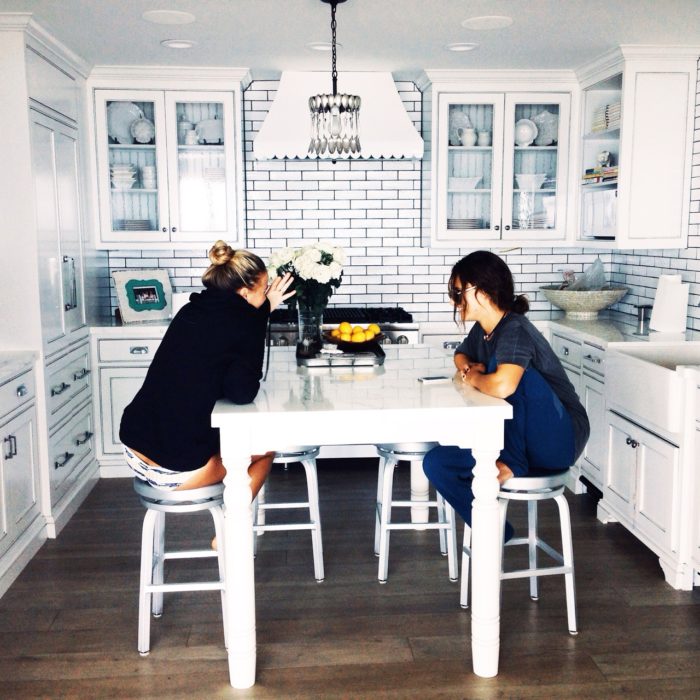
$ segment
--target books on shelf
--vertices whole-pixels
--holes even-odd
[[[609,166],[607,167],[586,169],[581,180],[582,184],[590,184],[604,182],[613,182],[617,181],[618,175],[618,166]]]
[[[591,127],[591,132],[599,132],[619,128],[621,116],[621,104],[619,101],[615,103],[603,105],[595,109],[592,116]]]

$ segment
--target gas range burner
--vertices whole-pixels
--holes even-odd
[[[330,306],[323,311],[323,322],[331,324],[347,321],[351,323],[365,323],[389,324],[412,323],[413,319],[411,314],[399,307],[354,307]],[[271,313],[271,324],[297,324],[297,313],[287,308],[278,308]]]

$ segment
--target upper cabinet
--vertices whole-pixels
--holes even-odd
[[[696,85],[697,49],[672,47],[620,47],[579,72],[582,88],[579,204],[578,229],[580,242],[603,248],[684,248],[687,244],[689,195]]]
[[[474,91],[456,84],[444,85],[437,81],[432,86],[433,111],[432,148],[433,187],[431,244],[439,246],[492,247],[500,242],[510,245],[537,245],[565,241],[567,233],[568,177],[570,118],[572,97],[569,91],[539,91],[521,84],[516,91],[483,91]]]
[[[96,149],[97,192],[99,204],[99,247],[110,248],[190,248],[222,239],[234,245],[244,238],[244,229],[240,93],[239,84],[229,84],[227,89],[186,91],[165,89],[151,89],[139,84],[137,89],[94,89],[94,134]],[[206,80],[197,83],[206,89]]]

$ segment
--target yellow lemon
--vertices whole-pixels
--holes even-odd
[[[340,340],[346,342],[350,342],[351,340],[351,335],[347,333],[341,333],[340,336]]]
[[[375,323],[371,323],[370,325],[369,323],[368,330],[370,331],[375,335],[379,334],[381,331],[380,327],[376,324]]]
[[[360,343],[365,342],[366,338],[365,334],[363,330],[357,331],[353,330],[352,338],[352,342]]]
[[[335,328],[331,330],[331,336],[336,338],[340,337],[341,334],[339,329],[337,328]]]
[[[351,324],[346,321],[339,323],[338,329],[341,334],[349,334],[352,332],[352,328]]]
[[[365,333],[365,340],[368,341],[372,340],[375,336],[375,334],[372,330],[368,329]]]
[[[352,328],[352,332],[353,334],[360,333],[364,333],[364,329],[365,330],[362,326],[357,325],[359,326],[355,326]]]

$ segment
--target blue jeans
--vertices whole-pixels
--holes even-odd
[[[575,460],[574,432],[571,418],[559,399],[541,374],[533,368],[528,368],[524,373],[515,392],[505,400],[513,406],[513,418],[504,423],[504,446],[499,458],[512,470],[515,476],[526,476],[530,469],[559,471],[569,468]],[[434,486],[470,526],[473,495],[471,488],[473,470],[475,463],[471,450],[452,446],[438,446],[425,455],[423,463],[424,472]],[[495,364],[486,370],[493,371]]]

